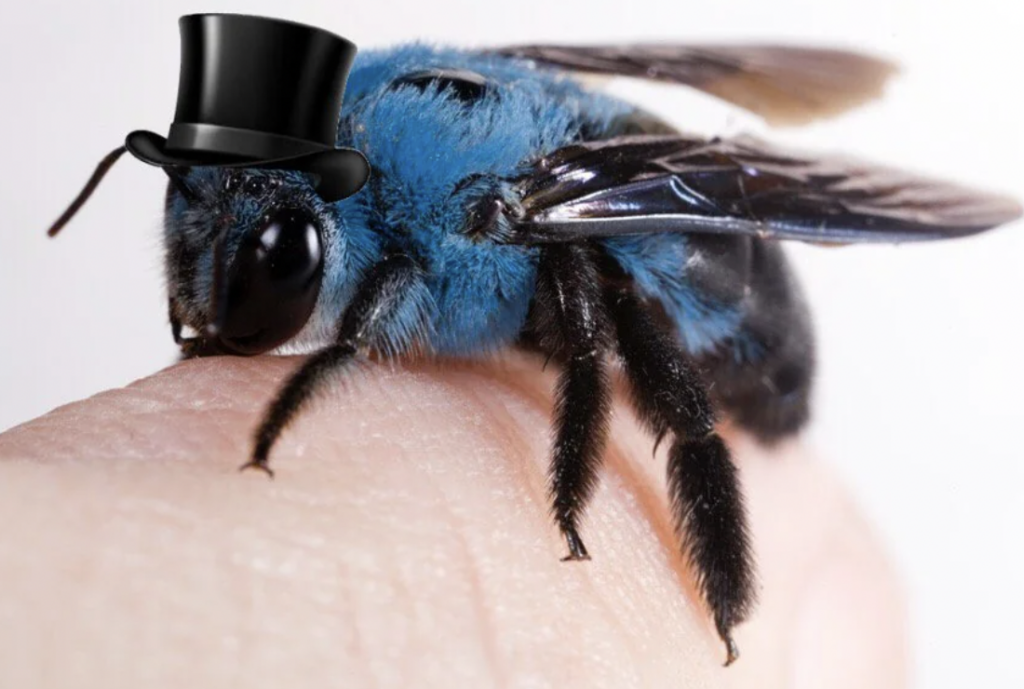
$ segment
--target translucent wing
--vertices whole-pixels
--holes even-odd
[[[571,241],[583,238],[663,232],[736,233],[828,244],[860,242],[898,242],[952,238],[976,233],[1021,217],[1021,206],[1011,199],[852,160],[793,154],[751,138],[708,140],[680,135],[662,136],[642,135],[585,143],[560,149],[540,161],[533,172],[520,181],[524,213],[515,226],[508,242],[531,243]]]
[[[546,45],[516,46],[500,49],[498,53],[544,64],[583,72],[629,76],[682,84],[701,90],[758,114],[773,124],[792,125],[838,114],[880,95],[887,79],[897,71],[894,65],[879,58],[842,50],[779,46],[691,46],[642,44],[622,46],[560,46]]]

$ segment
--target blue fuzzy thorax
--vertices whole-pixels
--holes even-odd
[[[523,327],[534,289],[537,251],[531,248],[503,245],[464,236],[467,215],[474,202],[488,194],[511,195],[510,181],[540,157],[579,138],[581,127],[607,127],[612,120],[633,110],[628,104],[585,91],[575,81],[555,73],[539,71],[500,56],[413,45],[359,55],[349,80],[338,143],[356,147],[365,153],[372,165],[371,182],[358,196],[337,205],[342,216],[354,205],[378,235],[417,258],[424,267],[433,305],[431,345],[438,352],[467,353],[496,348],[513,340]],[[470,104],[462,103],[451,91],[392,85],[404,75],[431,67],[470,70],[486,77],[490,85],[483,98]]]
[[[172,295],[177,297],[187,321],[203,322],[212,284],[211,245],[224,223],[230,224],[227,247],[230,252],[271,203],[297,203],[310,210],[322,225],[326,268],[316,310],[294,343],[311,347],[329,341],[366,269],[390,250],[413,256],[423,268],[423,281],[386,337],[390,351],[400,351],[412,343],[440,353],[469,354],[491,350],[513,342],[524,326],[535,288],[538,248],[503,244],[465,234],[476,202],[498,196],[513,208],[518,202],[513,182],[540,158],[587,135],[599,137],[637,110],[630,104],[586,90],[567,75],[501,56],[417,44],[359,54],[351,72],[339,124],[338,144],[363,151],[371,164],[371,179],[360,193],[332,205],[321,202],[306,179],[299,173],[250,171],[281,180],[275,191],[255,197],[219,193],[223,170],[196,168],[188,178],[203,194],[204,202],[190,205],[172,193],[167,215],[168,273]],[[735,330],[739,314],[703,301],[686,281],[687,242],[683,236],[655,235],[605,241],[606,250],[632,276],[643,295],[660,300],[691,351],[707,350]],[[428,68],[465,69],[486,77],[488,86],[483,98],[465,104],[449,89],[401,84],[401,77]]]

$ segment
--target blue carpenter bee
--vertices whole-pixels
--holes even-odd
[[[564,71],[622,74],[686,84],[750,109],[772,121],[800,121],[839,112],[877,94],[891,68],[878,60],[845,52],[774,47],[523,47],[492,51],[457,51],[415,45],[365,54],[356,59],[340,118],[337,144],[361,150],[372,164],[371,180],[359,194],[335,203],[324,202],[304,172],[202,167],[169,171],[164,235],[172,330],[185,355],[256,354],[284,347],[314,348],[268,407],[257,432],[249,466],[267,471],[271,447],[318,387],[365,349],[395,356],[415,351],[469,357],[512,345],[539,350],[562,366],[555,402],[550,488],[554,519],[568,543],[568,561],[589,558],[577,526],[597,480],[611,407],[608,358],[618,356],[639,416],[658,440],[671,435],[667,477],[676,526],[731,662],[738,656],[730,631],[751,612],[755,594],[750,542],[736,470],[714,424],[719,410],[766,443],[795,432],[806,422],[815,356],[808,315],[778,239],[830,244],[930,240],[973,234],[1019,217],[1022,209],[1012,201],[868,165],[786,152],[751,139],[721,140],[686,135],[625,102],[586,89]],[[123,149],[110,154],[54,231],[79,207]]]

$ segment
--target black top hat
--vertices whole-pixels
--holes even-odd
[[[351,148],[334,148],[346,79],[357,48],[344,38],[320,29],[288,21],[245,15],[205,14],[185,16],[179,19],[182,47],[177,110],[167,138],[142,130],[128,134],[125,144],[129,152],[146,163],[166,167],[204,165],[284,169],[308,172],[317,176],[317,192],[328,202],[354,195],[364,184],[370,171],[363,154]]]

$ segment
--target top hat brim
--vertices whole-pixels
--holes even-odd
[[[316,176],[316,190],[324,201],[332,202],[347,198],[360,190],[369,177],[369,165],[364,155],[355,149],[324,147],[291,155],[263,158],[204,151],[179,152],[167,150],[167,138],[150,131],[139,130],[130,133],[125,139],[125,146],[130,153],[143,162],[159,167],[188,167],[197,166],[244,167],[291,170],[309,173]]]

